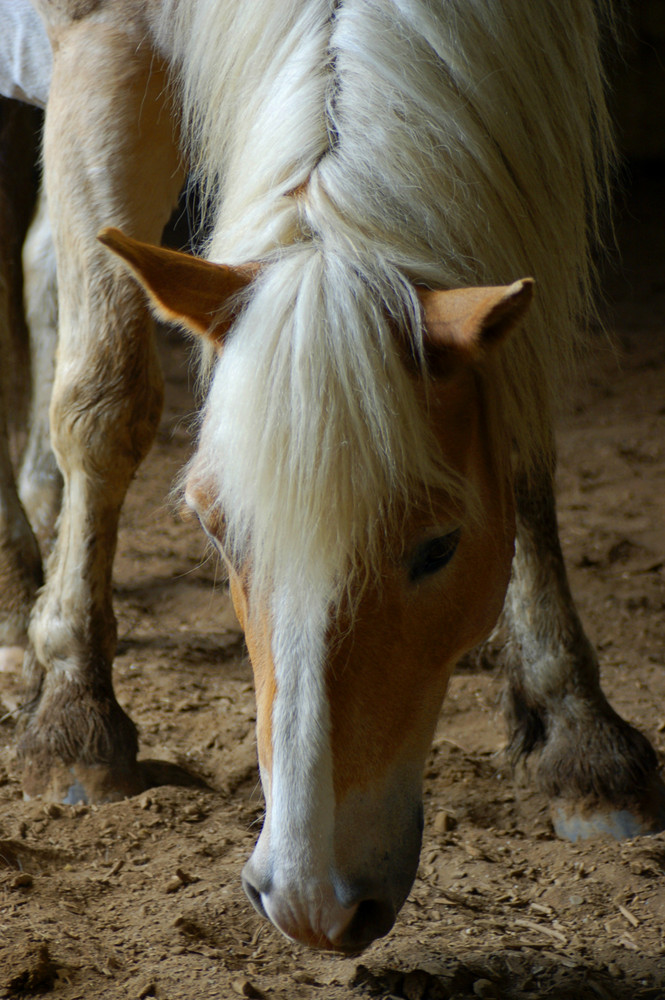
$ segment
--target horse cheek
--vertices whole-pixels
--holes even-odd
[[[262,775],[272,775],[272,719],[273,705],[276,693],[276,679],[271,647],[271,637],[267,614],[263,612],[249,616],[245,587],[238,573],[230,572],[230,592],[236,614],[245,634],[245,639],[253,671],[257,712],[257,746]]]

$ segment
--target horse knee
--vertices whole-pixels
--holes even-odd
[[[115,322],[121,329],[114,337],[90,336],[87,351],[82,358],[60,359],[53,390],[50,411],[52,445],[64,476],[79,468],[93,477],[104,479],[106,490],[117,484],[123,491],[138,465],[148,452],[157,430],[163,402],[163,380],[152,333],[152,323],[142,309],[141,315],[132,317],[128,322]]]

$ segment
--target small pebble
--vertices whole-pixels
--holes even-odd
[[[137,1000],[145,1000],[145,998],[157,996],[157,991],[156,984],[153,979],[149,978],[140,982],[134,994]]]
[[[34,881],[32,875],[26,872],[22,872],[14,877],[10,883],[10,889],[23,889],[32,888]]]
[[[245,979],[241,980],[235,980],[232,984],[233,991],[241,996],[248,998],[251,1000],[264,1000],[265,994],[249,980]]]
[[[291,975],[292,980],[300,984],[313,986],[316,985],[316,979],[310,974],[304,971],[297,970]]]
[[[433,820],[433,826],[435,833],[440,834],[446,833],[454,830],[457,825],[457,819],[450,813],[443,810],[437,813]]]
[[[176,871],[176,875],[177,877],[183,885],[189,885],[195,883],[199,881],[199,877],[190,874],[179,868]]]
[[[185,822],[191,822],[189,823],[199,822],[206,818],[206,813],[202,808],[202,807],[196,804],[188,804],[182,811],[182,817]]]

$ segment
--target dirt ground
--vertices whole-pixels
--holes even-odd
[[[119,699],[139,725],[142,756],[178,762],[205,779],[210,790],[162,787],[125,802],[101,807],[58,807],[23,801],[13,751],[19,678],[0,674],[0,997],[50,994],[57,1000],[137,999],[202,1000],[235,996],[351,1000],[372,996],[425,1000],[479,998],[578,1000],[661,1000],[665,997],[665,835],[620,843],[606,841],[574,846],[554,839],[544,799],[524,780],[514,781],[502,755],[501,680],[495,673],[464,670],[455,677],[442,714],[425,775],[426,830],[418,879],[392,933],[356,960],[312,954],[286,940],[256,915],[242,893],[239,874],[260,829],[262,805],[255,758],[255,713],[250,669],[221,571],[195,524],[182,521],[166,498],[191,445],[188,420],[192,407],[185,349],[174,334],[162,337],[168,401],[158,440],[127,500],[120,539],[115,591],[120,640],[115,676]],[[665,227],[656,224],[665,186],[646,174],[636,182],[621,234],[626,264],[608,283],[619,353],[602,347],[560,424],[560,524],[573,587],[584,620],[599,650],[605,687],[618,711],[641,726],[665,758]]]

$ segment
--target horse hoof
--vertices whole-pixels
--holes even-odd
[[[39,797],[45,801],[68,805],[83,804],[100,804],[118,801],[139,794],[148,789],[164,785],[187,787],[208,788],[204,781],[175,764],[157,760],[145,760],[121,766],[73,764],[69,766],[52,767],[46,775],[31,769],[26,761],[23,778],[24,798],[28,800]]]
[[[68,805],[83,804],[101,804],[120,800],[144,792],[148,786],[141,770],[136,764],[114,765],[97,764],[91,765],[76,763],[69,765],[53,765],[46,774],[41,770],[31,768],[30,760],[24,762],[23,787],[25,800],[40,798],[45,801]]]
[[[648,780],[646,787],[640,794],[624,801],[622,808],[598,801],[573,801],[561,799],[554,800],[551,806],[551,817],[555,832],[560,838],[573,842],[605,836],[618,840],[659,833],[665,830],[665,785],[658,775],[654,774]]]

